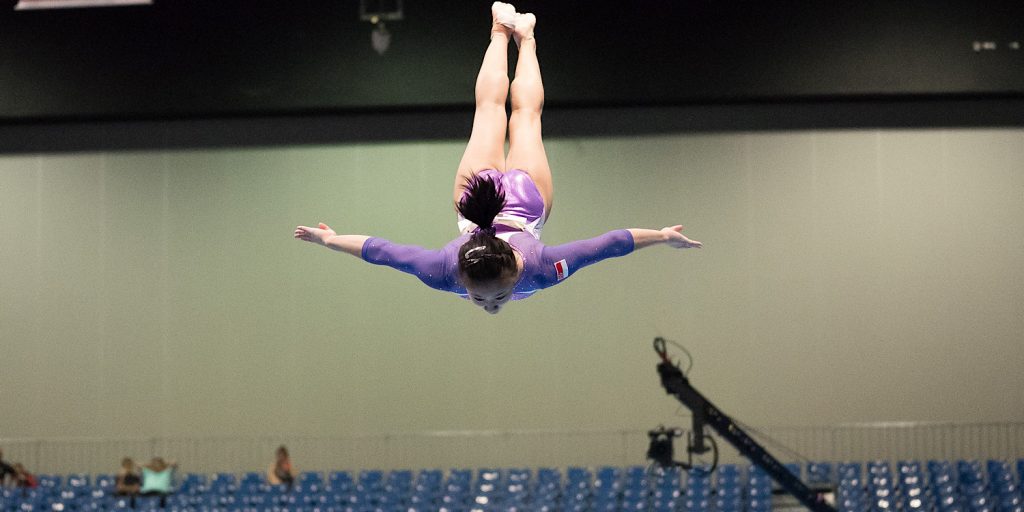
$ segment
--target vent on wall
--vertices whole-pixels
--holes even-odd
[[[24,10],[47,9],[96,7],[102,7],[132,5],[147,5],[152,4],[152,0],[19,0],[15,7],[15,10]]]

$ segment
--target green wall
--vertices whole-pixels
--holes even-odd
[[[557,201],[543,236],[551,245],[617,228],[683,224],[704,250],[649,249],[584,270],[567,282],[491,316],[457,298],[428,289],[410,276],[294,240],[293,227],[324,220],[340,232],[370,234],[435,248],[455,234],[449,193],[464,141],[0,156],[0,430],[5,437],[351,434],[434,430],[651,428],[659,423],[685,423],[657,383],[650,340],[659,335],[684,343],[696,358],[692,378],[721,408],[754,425],[816,425],[876,420],[1022,421],[1024,297],[1024,130],[817,131],[650,136],[639,138],[565,138],[548,141]]]

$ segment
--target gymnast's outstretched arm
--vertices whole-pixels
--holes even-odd
[[[359,235],[339,235],[326,225],[321,222],[317,228],[298,226],[295,231],[295,238],[312,242],[334,250],[355,256],[368,263],[388,266],[397,270],[414,275],[430,287],[445,291],[462,291],[461,286],[448,279],[448,274],[444,271],[446,259],[445,251],[426,249],[418,246],[397,244],[382,238]]]
[[[608,258],[623,256],[642,248],[662,244],[677,248],[702,248],[701,242],[691,240],[681,234],[682,226],[676,225],[659,230],[636,228],[611,231],[594,238],[576,241],[556,246],[548,246],[544,249],[543,264],[548,270],[546,275],[550,283],[560,281],[568,277],[580,269]]]
[[[659,244],[665,244],[675,248],[702,248],[702,242],[691,240],[681,233],[683,226],[676,225],[656,230],[637,228],[629,229],[634,241],[634,248],[637,249]]]
[[[362,258],[362,249],[365,241],[371,237],[363,235],[339,235],[332,229],[324,223],[319,223],[318,227],[297,226],[294,235],[295,238],[315,243],[336,251],[343,252]]]

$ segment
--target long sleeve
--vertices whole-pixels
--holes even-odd
[[[622,256],[631,253],[634,249],[634,240],[628,230],[615,230],[590,239],[576,241],[556,246],[548,246],[543,249],[541,263],[544,267],[542,274],[542,283],[538,283],[545,287],[550,286],[567,278],[580,269],[584,267],[608,258]]]
[[[400,271],[414,275],[426,285],[439,290],[455,292],[459,291],[453,278],[448,247],[440,250],[431,250],[416,246],[397,244],[382,238],[371,237],[365,242],[362,249],[362,259],[370,264],[385,265]]]

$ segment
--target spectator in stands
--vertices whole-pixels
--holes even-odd
[[[131,458],[126,457],[121,460],[121,469],[117,472],[115,484],[115,495],[130,497],[130,502],[133,509],[135,506],[135,497],[139,494],[141,486],[141,479],[138,472],[137,467]]]
[[[13,483],[16,476],[16,472],[14,468],[3,460],[3,452],[0,448],[0,487],[5,486],[9,481]]]
[[[38,484],[36,477],[26,470],[24,466],[20,463],[16,463],[12,465],[15,472],[14,480],[17,487],[27,489],[36,488]]]
[[[160,496],[160,508],[166,508],[166,498],[172,491],[173,472],[177,465],[174,461],[168,462],[160,457],[153,457],[148,465],[142,465],[142,482],[139,494],[143,496]]]
[[[285,484],[289,490],[292,488],[295,478],[296,472],[290,460],[289,452],[285,446],[281,444],[276,451],[275,461],[268,469],[267,479],[270,484],[274,485]]]

